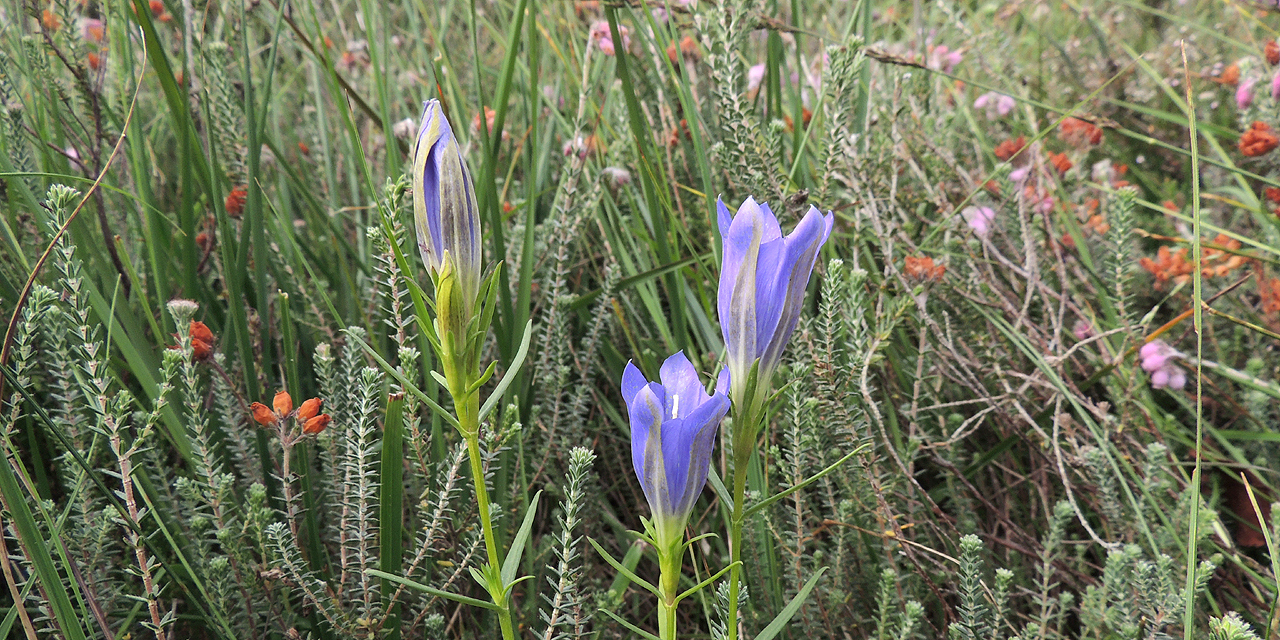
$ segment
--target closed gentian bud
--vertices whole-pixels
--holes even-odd
[[[660,371],[660,382],[649,382],[634,364],[627,363],[620,388],[627,404],[631,431],[633,466],[651,509],[657,542],[664,553],[681,540],[686,521],[708,477],[717,428],[729,409],[730,403],[725,394],[729,382],[727,369],[722,372],[714,393],[708,394],[695,368],[681,351],[664,361]]]
[[[250,407],[253,418],[257,423],[263,426],[270,426],[276,424],[278,417],[272,410],[265,405],[259,402],[254,402]]]
[[[309,435],[317,434],[324,430],[331,421],[331,417],[327,414],[319,414],[305,421],[303,428],[303,433]]]
[[[281,416],[286,416],[293,411],[293,405],[291,397],[287,391],[281,390],[274,395],[273,402],[273,406],[276,412]]]
[[[322,400],[319,398],[312,398],[305,401],[298,410],[297,419],[305,422],[318,415],[322,405]]]
[[[460,342],[466,341],[462,331],[467,325],[470,318],[457,272],[451,262],[447,262],[439,273],[436,284],[437,330],[442,339],[444,335],[450,331],[454,332],[454,338]]]
[[[834,219],[830,211],[824,216],[813,206],[790,234],[784,237],[777,219],[768,206],[749,197],[741,206],[736,215],[732,215],[722,201],[718,201],[719,226],[723,241],[723,258],[718,291],[718,312],[728,354],[729,368],[734,380],[733,396],[736,403],[746,401],[742,395],[753,363],[759,360],[758,380],[765,387],[798,321],[805,291],[820,248],[830,235]]]
[[[430,270],[440,273],[446,260],[453,263],[466,313],[470,318],[478,294],[481,281],[481,236],[479,214],[471,177],[457,140],[438,100],[426,101],[414,151],[413,193],[416,228],[419,248],[424,262]]]

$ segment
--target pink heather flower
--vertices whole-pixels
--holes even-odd
[[[970,228],[980,237],[986,238],[990,233],[995,215],[994,210],[989,207],[985,207],[969,206],[962,210],[961,214]]]
[[[962,61],[963,55],[961,51],[957,50],[954,51],[945,45],[937,45],[931,52],[928,66],[949,73]]]
[[[104,24],[101,20],[89,18],[84,18],[81,23],[81,34],[83,39],[92,43],[101,43],[105,38],[105,29]]]
[[[1095,335],[1094,330],[1091,324],[1082,320],[1076,322],[1073,328],[1073,334],[1077,339],[1082,341],[1092,337]]]
[[[1279,69],[1271,81],[1271,95],[1274,100],[1280,100],[1280,71]]]
[[[974,105],[975,109],[985,110],[988,118],[993,120],[997,117],[1003,117],[1009,114],[1016,105],[1016,101],[1012,97],[992,91],[983,94],[975,100]]]
[[[609,56],[613,56],[616,52],[609,24],[605,21],[597,21],[591,26],[589,39],[598,46],[602,53]],[[618,28],[619,33],[622,38],[622,49],[625,51],[630,47],[629,28],[620,24]]]
[[[1186,382],[1186,376],[1182,369],[1174,363],[1180,354],[1163,340],[1155,340],[1142,346],[1139,352],[1140,364],[1143,370],[1150,374],[1153,387],[1159,389],[1163,388],[1182,389]]]
[[[1014,182],[1022,182],[1027,178],[1030,172],[1030,164],[1021,168],[1013,170],[1010,174],[1010,180]]]
[[[1256,79],[1251,78],[1241,82],[1236,90],[1235,99],[1238,107],[1241,111],[1251,106],[1254,98],[1254,93],[1253,88],[1256,83]]]
[[[753,66],[749,68],[747,73],[748,87],[748,92],[754,92],[758,90],[762,83],[766,73],[765,64],[761,63]]]
[[[1056,201],[1054,197],[1046,192],[1037,195],[1041,196],[1035,204],[1035,209],[1044,214],[1051,212]]]

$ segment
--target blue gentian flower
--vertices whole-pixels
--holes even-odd
[[[695,368],[682,351],[664,361],[660,371],[660,382],[649,382],[634,364],[628,363],[622,379],[621,389],[628,408],[631,431],[633,466],[651,509],[657,542],[662,546],[681,540],[688,516],[707,480],[718,427],[731,405],[726,393],[729,385],[728,370],[722,370],[714,393],[708,394]]]
[[[813,206],[790,234],[783,237],[778,220],[767,205],[748,197],[734,216],[718,199],[718,220],[723,243],[723,258],[718,291],[718,312],[728,354],[728,367],[733,377],[735,402],[744,402],[742,385],[747,384],[751,367],[759,359],[758,386],[767,390],[768,382],[798,321],[807,284],[817,259],[818,251],[830,235],[834,219],[830,211],[824,216]]]
[[[479,291],[482,277],[481,233],[479,213],[471,177],[456,138],[438,100],[431,99],[425,103],[414,151],[413,194],[416,232],[422,258],[428,269],[438,274],[450,272],[456,277],[465,315],[469,318]],[[445,269],[445,261],[451,262],[451,269]]]

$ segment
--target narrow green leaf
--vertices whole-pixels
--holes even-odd
[[[530,537],[532,527],[536,514],[538,502],[542,492],[538,491],[533,497],[527,510],[523,521],[513,541],[509,552],[503,563],[501,573],[502,583],[505,587],[513,582],[516,576],[522,555]]]
[[[637,576],[629,569],[620,563],[609,554],[597,543],[592,538],[588,537],[588,541],[601,557],[623,575],[638,585],[656,595],[660,596],[658,589],[650,583]]]
[[[436,413],[455,428],[460,428],[458,421],[450,412],[442,407],[426,394],[416,387],[395,368],[373,350],[371,346],[355,335],[346,332],[347,337],[362,347],[379,365],[387,373],[397,380],[403,388],[413,394]]]
[[[771,623],[756,636],[754,640],[771,640],[781,632],[801,606],[828,567],[823,567],[814,575],[779,613]]]
[[[5,509],[9,512],[18,540],[27,559],[44,589],[53,619],[64,636],[71,640],[84,640],[86,636],[84,630],[80,625],[80,616],[71,602],[67,587],[53,562],[46,542],[27,504],[27,497],[21,488],[9,463],[7,459],[0,464],[0,494],[3,498]]]
[[[746,509],[743,518],[749,517],[772,504],[810,485],[833,471],[852,457],[868,448],[870,444],[863,444],[823,470],[798,484],[768,498]]]
[[[370,569],[366,571],[368,575],[406,586],[411,589],[471,606],[492,610],[497,610],[501,608],[491,602],[483,601],[434,588],[399,576],[375,569]]]
[[[510,365],[493,391],[482,406],[479,415],[479,420],[483,421],[493,409],[497,406],[506,390],[516,378],[517,374],[527,355],[532,335],[532,319],[526,323],[523,339]]]
[[[403,416],[404,394],[394,394],[389,397],[385,416],[381,453],[381,469],[379,491],[379,516],[380,570],[395,575],[401,571],[403,548],[402,537],[403,529],[404,423]],[[396,614],[399,607],[397,603],[391,613]],[[384,593],[391,591],[384,588]],[[394,624],[399,624],[398,618]]]
[[[677,604],[687,597],[696,593],[716,580],[735,567],[742,565],[742,561],[737,561],[725,567],[715,574],[699,583],[693,587],[677,596],[674,602]]]
[[[647,640],[662,640],[661,638],[643,630],[610,611],[606,609],[599,610],[604,613],[629,630]]]

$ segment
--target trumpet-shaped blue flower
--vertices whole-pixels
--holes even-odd
[[[817,258],[818,251],[830,235],[834,219],[830,212],[824,216],[813,206],[790,234],[783,237],[778,220],[767,205],[748,197],[734,216],[718,199],[718,222],[723,241],[723,258],[718,291],[718,313],[728,353],[729,366],[735,385],[733,391],[735,402],[743,402],[741,395],[753,363],[759,359],[758,381],[764,389],[798,321],[806,287]]]
[[[661,548],[680,541],[688,515],[707,481],[717,428],[731,406],[726,394],[729,382],[727,370],[722,371],[714,393],[708,395],[695,367],[681,351],[664,361],[660,371],[660,382],[649,382],[634,364],[628,363],[622,379],[621,389],[628,408],[631,431],[633,465],[652,512],[655,533]]]
[[[413,194],[416,230],[420,252],[427,267],[438,274],[452,271],[463,303],[465,316],[469,318],[478,294],[482,277],[480,220],[472,180],[456,138],[438,100],[431,99],[425,103],[414,151]],[[451,263],[452,270],[444,269],[446,260]]]

